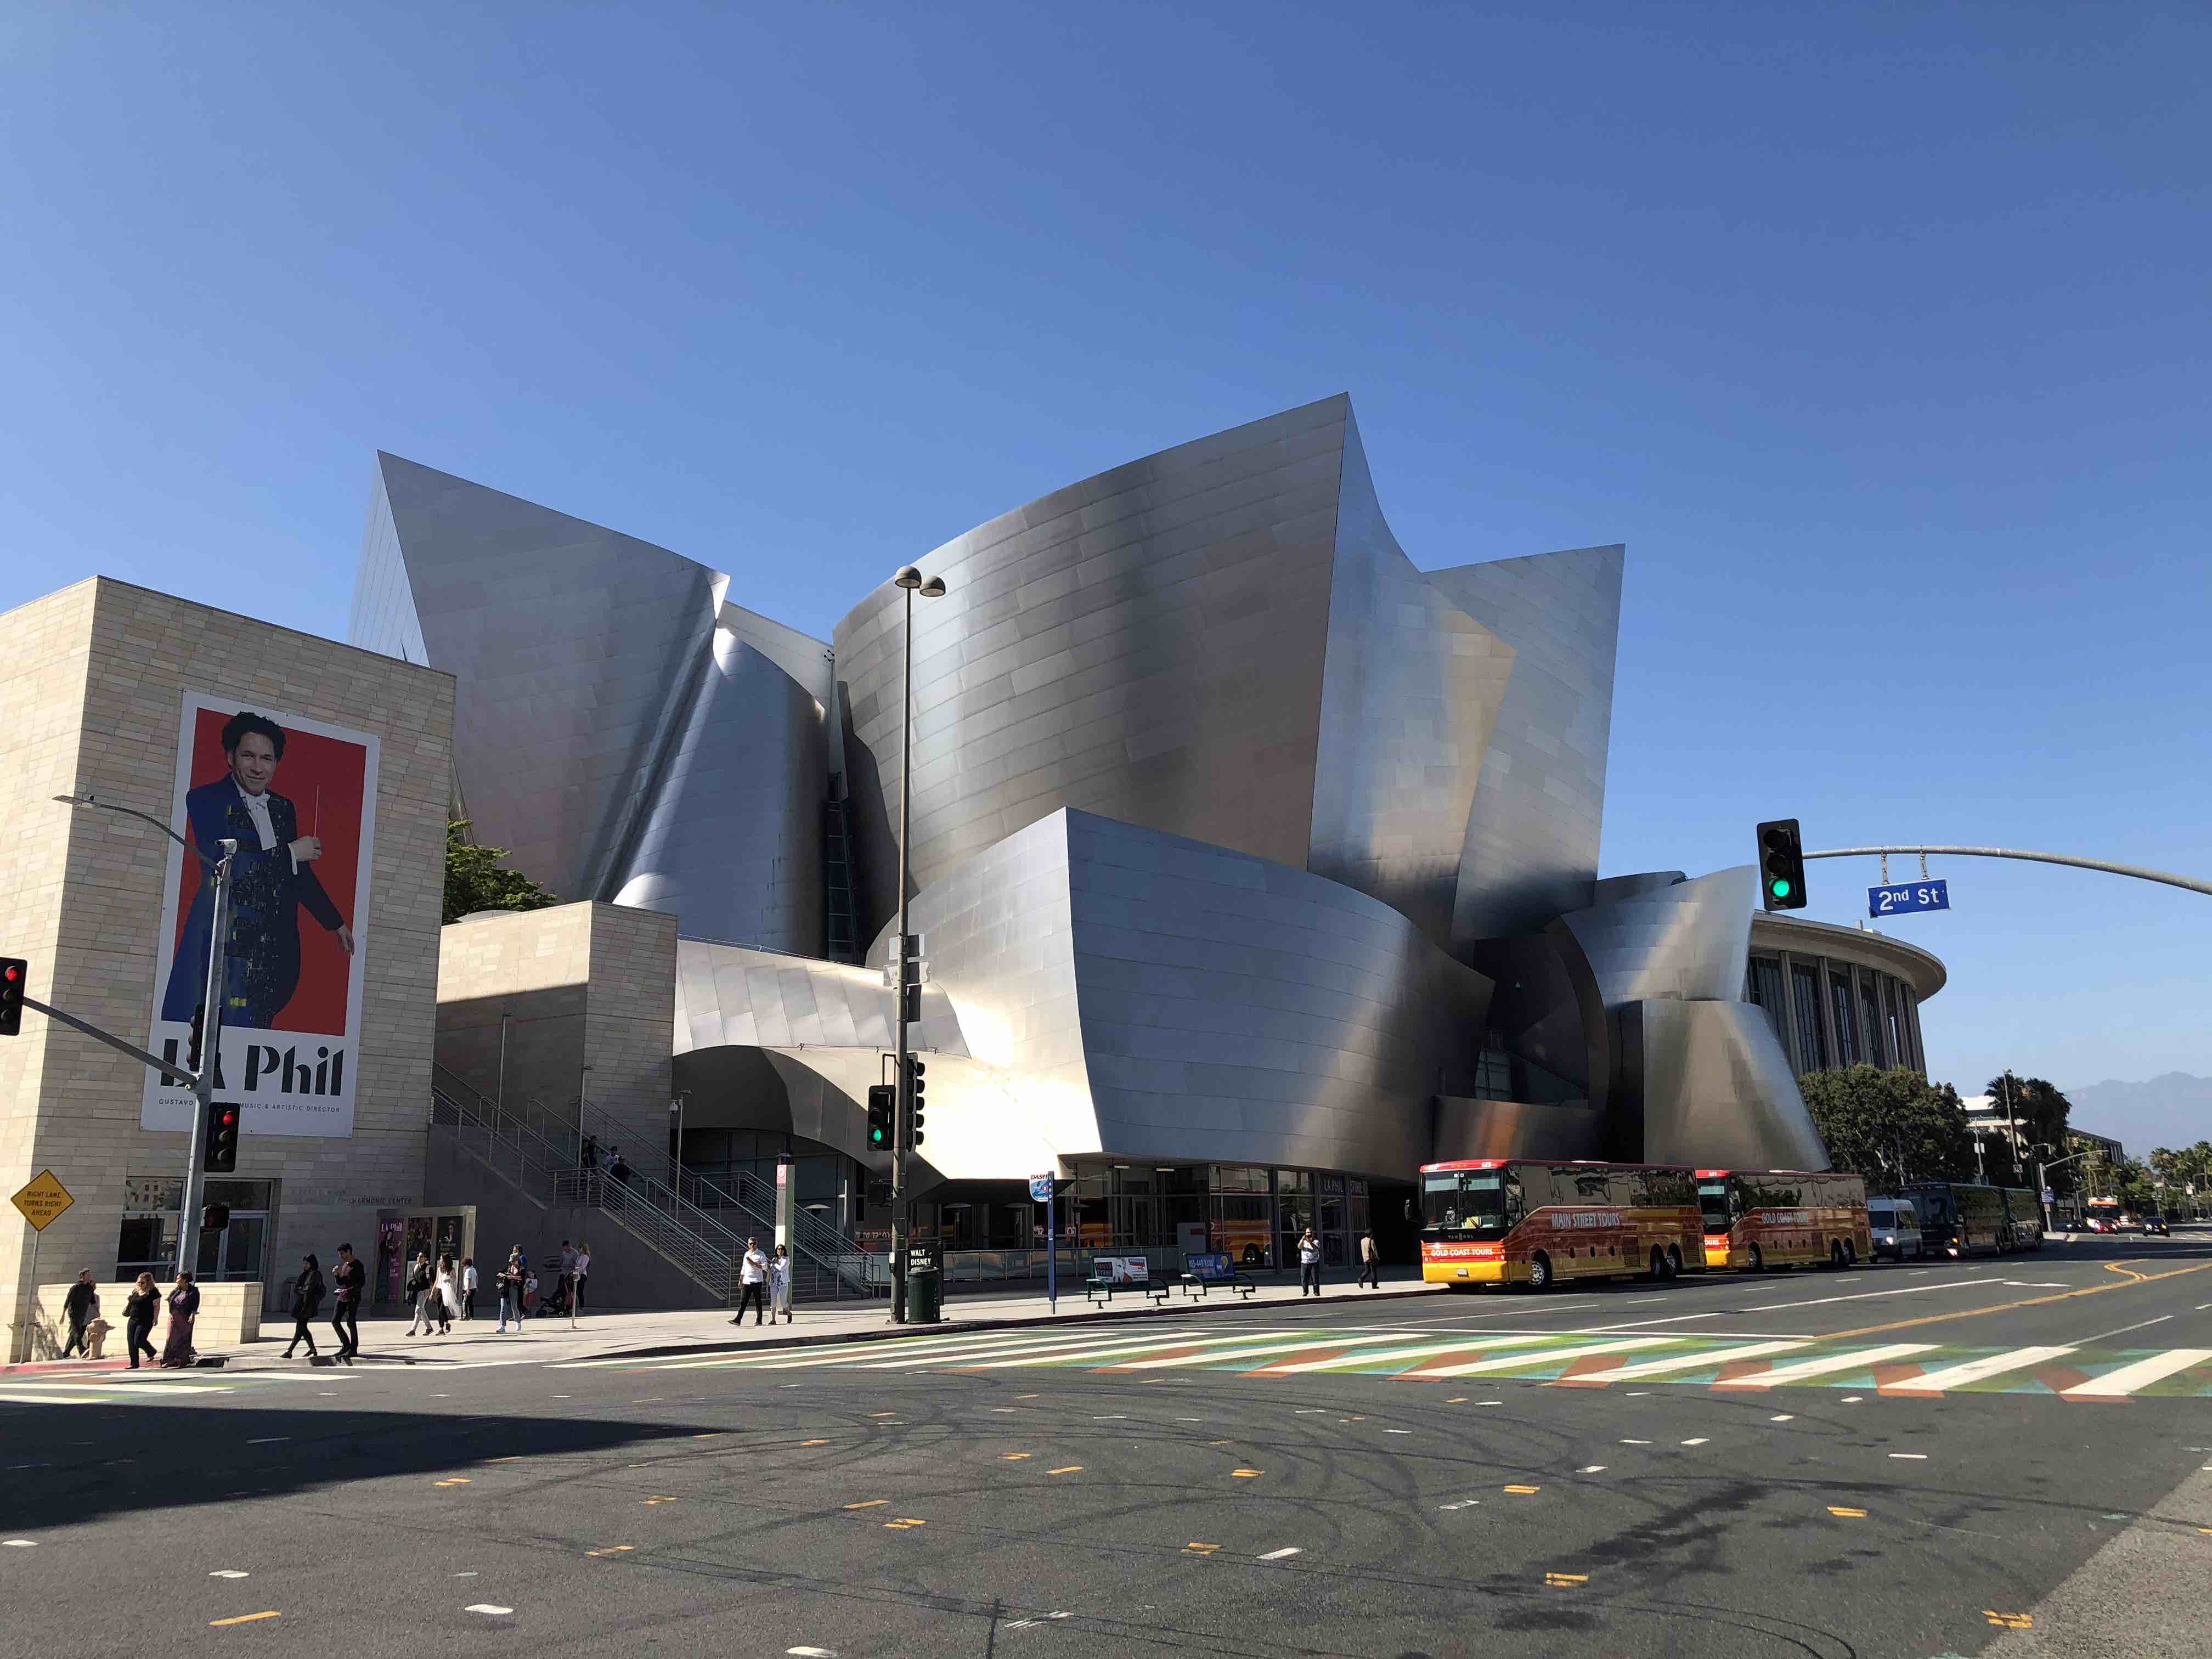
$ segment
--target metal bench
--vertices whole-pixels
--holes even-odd
[[[1101,1257],[1095,1260],[1092,1275],[1085,1281],[1086,1299],[1093,1304],[1109,1304],[1115,1292],[1138,1291],[1156,1302],[1164,1303],[1171,1297],[1173,1286],[1167,1281],[1127,1276],[1125,1269],[1121,1277],[1111,1272],[1098,1271],[1110,1260],[1117,1261],[1142,1259]]]
[[[1203,1298],[1217,1287],[1249,1298],[1256,1291],[1256,1281],[1236,1271],[1232,1258],[1224,1253],[1186,1253],[1185,1270],[1179,1281],[1187,1297]]]

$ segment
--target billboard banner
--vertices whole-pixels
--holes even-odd
[[[377,737],[270,709],[249,699],[185,691],[181,704],[171,827],[211,859],[223,838],[236,840],[216,1097],[240,1103],[243,1133],[343,1137],[352,1134],[364,987],[379,756]],[[196,855],[171,845],[156,963],[149,1050],[185,1060],[193,1017],[204,995],[213,898],[212,877]],[[191,1130],[197,1108],[190,1088],[150,1073],[141,1112],[145,1129]]]

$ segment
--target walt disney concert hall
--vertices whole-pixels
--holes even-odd
[[[1428,1160],[1504,1154],[1825,1168],[1796,1077],[1847,1059],[1922,1066],[1917,1004],[1943,982],[1936,958],[1886,936],[1759,915],[1752,868],[1597,878],[1625,550],[1610,544],[1425,570],[1401,548],[1382,510],[1349,399],[1340,395],[1128,463],[1024,505],[914,560],[946,593],[913,602],[911,908],[928,975],[916,1042],[929,1067],[924,1179],[975,1245],[1029,1241],[1024,1178],[1046,1170],[1074,1179],[1088,1237],[1276,1259],[1289,1222],[1319,1225],[1337,1259]],[[456,676],[456,813],[562,898],[672,916],[672,966],[627,987],[663,1010],[684,1164],[744,1163],[773,1142],[821,1165],[842,1227],[870,1226],[864,1099],[892,1039],[885,974],[897,898],[905,593],[885,580],[820,641],[744,608],[746,578],[398,458],[380,455],[350,641]]]

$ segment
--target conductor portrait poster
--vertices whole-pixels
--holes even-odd
[[[195,853],[217,860],[222,840],[234,840],[216,1098],[240,1104],[242,1133],[347,1137],[353,1132],[364,980],[379,755],[376,736],[291,714],[250,699],[188,691],[182,697],[170,823],[194,850],[170,848],[157,954],[150,1052],[185,1060],[194,1015],[205,1001],[215,892],[212,873]],[[191,1130],[198,1109],[191,1087],[149,1072],[141,1127],[163,1130]]]

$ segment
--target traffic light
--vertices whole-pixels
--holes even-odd
[[[190,1030],[186,1060],[188,1069],[196,1074],[201,1070],[205,1007],[204,1004],[196,1005],[190,1019]]]
[[[909,1115],[905,1144],[908,1151],[921,1145],[924,1139],[924,1077],[926,1067],[918,1056],[909,1054],[908,1057]]]
[[[211,1101],[207,1104],[203,1170],[208,1173],[229,1173],[236,1170],[241,1108],[234,1103]]]
[[[893,1085],[881,1085],[869,1087],[867,1103],[867,1144],[871,1151],[887,1152],[892,1150],[896,1091]]]
[[[204,1206],[200,1226],[203,1232],[220,1231],[226,1228],[230,1218],[230,1206],[220,1203]]]
[[[19,1034],[27,979],[27,962],[19,958],[0,958],[0,1036]]]
[[[1807,902],[1802,836],[1797,819],[1764,822],[1756,828],[1763,908],[1768,911],[1802,909]]]

